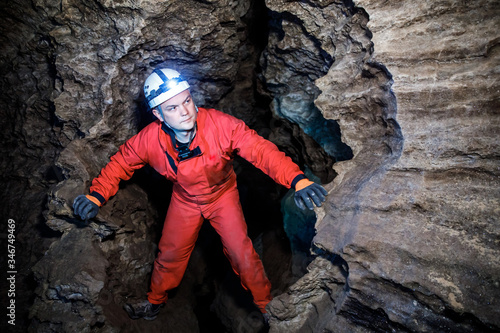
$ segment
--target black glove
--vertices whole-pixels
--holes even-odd
[[[328,193],[321,185],[311,182],[307,180],[310,184],[295,192],[294,199],[295,202],[298,207],[303,210],[307,207],[310,211],[314,209],[313,201],[316,206],[321,207],[323,201],[325,201],[325,197]]]
[[[80,216],[81,220],[86,220],[90,219],[94,217],[98,214],[99,208],[99,206],[93,202],[84,195],[80,195],[74,200],[73,205],[75,215]]]

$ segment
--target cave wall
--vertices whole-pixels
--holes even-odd
[[[334,164],[338,176],[329,187],[330,195],[324,209],[319,210],[314,249],[319,256],[309,267],[310,272],[287,292],[271,302],[271,311],[276,318],[271,325],[271,332],[299,331],[324,332],[493,332],[499,330],[499,206],[499,66],[499,22],[500,6],[494,1],[461,2],[457,1],[389,2],[358,0],[353,3],[365,11],[372,47],[365,65],[354,69],[356,55],[351,48],[336,47],[339,54],[326,75],[315,81],[322,94],[314,101],[325,117],[338,120],[344,141],[353,149],[354,159]],[[283,2],[281,10],[299,14],[304,4]],[[380,81],[384,76],[391,77],[392,85],[366,86],[368,80]],[[394,94],[393,106],[383,98],[386,88]],[[396,133],[398,123],[403,137]],[[309,3],[311,12],[316,7]]]
[[[206,258],[206,251],[196,251],[183,283],[166,308],[166,320],[150,322],[128,320],[120,305],[125,301],[142,296],[148,285],[148,277],[168,196],[168,184],[147,169],[123,187],[88,227],[72,216],[71,201],[85,190],[120,144],[150,120],[143,113],[141,85],[153,67],[166,65],[182,71],[193,87],[194,98],[200,106],[214,106],[239,117],[287,152],[301,167],[310,169],[330,191],[327,203],[318,210],[312,249],[315,258],[299,281],[284,269],[272,275],[275,298],[270,304],[271,332],[427,332],[499,331],[499,196],[498,163],[499,90],[498,83],[500,6],[494,1],[387,2],[318,0],[314,1],[128,1],[25,0],[2,3],[1,106],[2,118],[2,219],[16,219],[19,268],[18,283],[27,293],[18,292],[19,327],[33,331],[154,331],[199,332],[199,320],[218,329],[257,332],[263,326],[253,312],[224,293],[238,293],[238,284],[229,276],[213,276],[208,267],[224,257]],[[286,252],[276,240],[283,236],[277,230],[254,239],[268,269],[284,262],[271,254]],[[259,191],[265,199],[282,197],[284,193],[256,173],[242,183],[259,178]],[[231,288],[212,296],[214,279]],[[212,251],[213,233],[200,240]],[[211,310],[196,303],[214,297]],[[213,309],[221,322],[206,317]],[[241,163],[238,173],[251,172]]]

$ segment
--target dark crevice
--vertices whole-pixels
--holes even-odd
[[[391,321],[388,316],[382,308],[374,309],[369,308],[362,304],[355,298],[348,296],[342,308],[338,313],[354,324],[368,328],[372,332],[382,333],[391,332],[412,332],[401,324]]]
[[[461,331],[453,329],[454,332],[461,332],[465,333],[468,332],[472,332],[493,333],[500,332],[500,327],[493,325],[488,325],[484,323],[476,316],[470,313],[465,312],[463,313],[459,313],[450,308],[446,308],[443,312],[443,315],[451,320],[455,323],[457,323],[464,327]]]

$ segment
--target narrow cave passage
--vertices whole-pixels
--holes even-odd
[[[270,21],[272,15],[262,1],[254,1],[244,19],[248,33],[245,48],[253,51],[242,58],[236,83],[221,100],[204,99],[200,106],[215,107],[243,119],[262,136],[274,142],[304,170],[309,178],[319,183],[329,183],[335,176],[332,167],[334,162],[352,158],[352,150],[341,141],[340,129],[336,121],[324,119],[317,108],[311,102],[306,106],[316,114],[304,131],[293,119],[274,114],[272,110],[273,93],[261,85],[265,69],[261,67],[263,54],[268,44],[269,24],[263,24],[263,17]],[[238,177],[238,189],[250,236],[263,261],[268,276],[273,286],[272,293],[277,296],[305,274],[307,265],[312,259],[310,248],[315,232],[314,227],[316,216],[313,212],[299,211],[293,201],[293,193],[278,185],[262,172],[243,159],[236,156],[234,167]],[[205,221],[183,282],[180,287],[172,293],[172,299],[182,303],[181,299],[189,299],[201,331],[210,332],[219,329],[238,331],[238,325],[246,325],[254,320],[256,329],[260,327],[259,320],[254,318],[256,309],[249,294],[242,288],[223,253],[219,237],[207,222]],[[168,185],[151,169],[145,169],[131,180],[144,189],[157,212],[157,220],[151,238],[158,242],[170,193],[164,190]],[[141,128],[152,120],[142,112],[143,117],[138,120]],[[298,101],[297,105],[302,105],[304,101]],[[136,107],[141,108],[140,100]]]

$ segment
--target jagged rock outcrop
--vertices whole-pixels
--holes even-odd
[[[369,31],[351,34],[358,43],[336,44],[333,63],[327,74],[314,82],[321,92],[315,103],[325,118],[339,121],[343,139],[353,150],[354,159],[336,164],[334,168],[338,175],[331,186],[329,201],[319,215],[314,246],[319,257],[310,264],[308,274],[271,303],[272,320],[271,332],[408,332],[493,332],[499,330],[499,284],[500,262],[498,258],[499,208],[499,96],[498,92],[499,36],[498,29],[500,8],[494,0],[459,4],[453,1],[416,3],[407,1],[395,3],[359,0],[352,3],[358,8],[349,24],[359,15]],[[312,1],[305,4],[282,2],[278,10],[301,16],[305,6],[311,13],[318,10]],[[338,265],[326,268],[325,259]],[[323,25],[320,31],[336,29]],[[357,52],[361,46],[369,52]]]
[[[314,101],[320,93],[320,89],[314,84],[315,80],[325,75],[335,60],[334,53],[336,43],[346,43],[350,36],[352,26],[359,28],[361,24],[345,25],[345,21],[350,19],[351,13],[344,20],[345,12],[352,10],[341,2],[337,3],[314,5],[313,3],[272,1],[265,2],[270,10],[270,33],[267,47],[262,54],[260,64],[262,68],[261,78],[266,91],[272,96],[272,110],[276,116],[290,120],[294,123],[299,125],[301,129],[323,147],[326,152],[338,161],[352,158],[352,151],[346,144],[341,142],[338,124],[332,119],[325,119],[318,108],[314,105]]]

